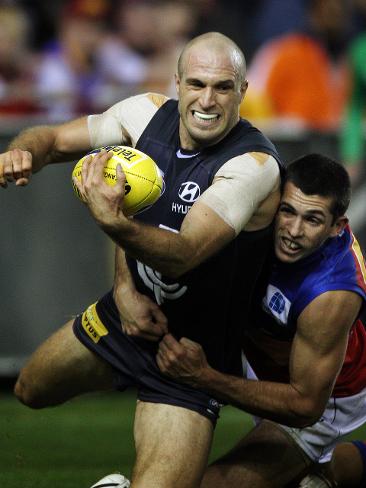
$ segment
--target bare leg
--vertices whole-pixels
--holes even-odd
[[[213,429],[211,421],[197,413],[186,409],[169,405],[143,402],[138,402],[136,410],[135,423],[135,439],[137,456],[132,476],[132,488],[198,488],[207,464],[208,456],[212,441]]]
[[[250,432],[227,454],[212,464],[206,472],[200,488],[231,488],[236,487],[247,488],[283,488],[295,479],[299,479],[306,474],[311,462],[293,440],[277,425],[268,421],[263,421]]]
[[[337,482],[339,487],[360,487],[363,475],[363,461],[360,452],[356,446],[348,442],[344,442],[337,445],[333,453],[331,464],[331,469]]]
[[[99,390],[107,390],[112,388],[113,369],[84,346],[75,336],[72,329],[72,321],[70,321],[52,335],[34,352],[25,366],[22,370],[15,386],[14,393],[21,402],[33,408],[41,408],[59,404],[79,394]]]

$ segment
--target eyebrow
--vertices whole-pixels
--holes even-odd
[[[220,80],[215,83],[214,86],[220,86],[224,85],[233,86],[235,85],[234,81],[231,79],[227,79],[223,80]],[[186,83],[198,83],[204,85],[206,84],[206,82],[199,78],[191,77],[190,78],[186,78]]]
[[[313,209],[309,209],[303,214],[306,216],[310,215],[319,216],[326,218],[326,214],[321,210]],[[280,208],[283,206],[285,206],[293,210],[297,213],[298,213],[296,209],[290,204],[285,201],[284,201],[280,203]]]

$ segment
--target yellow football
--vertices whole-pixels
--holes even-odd
[[[87,156],[96,154],[104,149],[114,154],[107,162],[104,168],[104,178],[107,183],[112,186],[116,184],[116,168],[119,163],[126,177],[124,204],[123,208],[126,215],[133,215],[149,207],[156,202],[163,192],[163,180],[161,171],[153,159],[141,151],[127,146],[104,146],[90,152],[78,161],[73,170],[72,176],[80,181],[83,163]],[[83,199],[79,191],[72,180],[72,186],[77,197],[81,200]]]

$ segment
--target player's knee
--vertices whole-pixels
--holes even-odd
[[[33,385],[23,377],[22,372],[15,383],[14,390],[14,394],[19,401],[25,405],[31,408],[38,409],[47,405],[42,398],[42,395],[37,390],[34,385]]]

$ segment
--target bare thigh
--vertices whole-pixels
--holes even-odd
[[[208,456],[212,441],[213,426],[210,420],[195,412],[179,407],[169,405],[144,402],[138,401],[136,409],[134,432],[136,448],[136,461],[133,471],[131,488],[198,488],[204,471],[207,465]]]
[[[113,388],[113,370],[108,364],[86,348],[75,336],[72,329],[73,320],[69,322],[53,334],[37,348],[21,371],[15,387],[15,394],[22,402],[31,407],[38,408],[59,404],[79,394],[99,390],[107,390]]]
[[[288,434],[275,424],[269,421],[263,421],[251,431],[227,454],[213,463],[206,472],[200,488],[231,488],[235,487],[246,488],[283,488],[293,481],[302,477],[307,472],[311,462]]]

